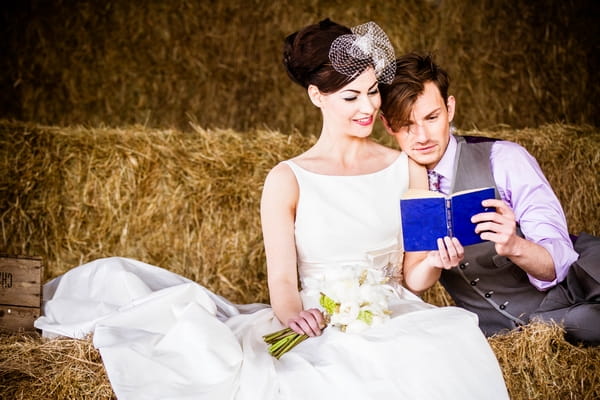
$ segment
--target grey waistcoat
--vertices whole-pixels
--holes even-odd
[[[457,305],[478,314],[480,328],[488,336],[506,329],[512,329],[529,321],[529,316],[537,309],[545,295],[532,286],[526,273],[506,257],[497,255],[492,241],[465,247],[465,258],[458,268],[443,270],[440,281]],[[455,192],[467,189],[492,186],[496,189],[496,197],[499,198],[491,169],[490,157],[491,149],[495,139],[476,137],[467,137],[455,136],[458,142],[457,152],[454,168],[455,173],[451,191]]]

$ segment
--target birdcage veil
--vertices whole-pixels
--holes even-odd
[[[383,30],[375,23],[371,21],[351,28],[352,34],[345,34],[335,39],[330,48],[329,53],[329,58],[334,69],[340,73],[353,78],[361,74],[366,68],[370,66],[374,68],[376,76],[379,82],[388,84],[392,82],[395,72],[395,55],[394,50],[389,39]]]

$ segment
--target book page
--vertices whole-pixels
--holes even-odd
[[[480,188],[470,189],[464,190],[457,192],[451,195],[452,197],[473,192],[484,191],[488,189],[493,189],[493,187],[482,187]]]
[[[423,189],[416,189],[413,188],[409,189],[401,195],[401,199],[424,198],[442,198],[446,197],[444,194],[437,192],[427,190]]]

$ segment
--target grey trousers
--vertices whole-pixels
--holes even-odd
[[[574,242],[575,250],[579,253],[579,258],[571,267],[565,280],[549,291],[536,312],[531,315],[531,319],[538,318],[547,321],[551,320],[562,324],[566,331],[566,339],[572,342],[579,342],[589,345],[600,345],[600,238],[583,233]]]

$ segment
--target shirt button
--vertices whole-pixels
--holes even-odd
[[[473,286],[476,286],[478,282],[481,279],[477,278],[473,280],[469,283]]]

